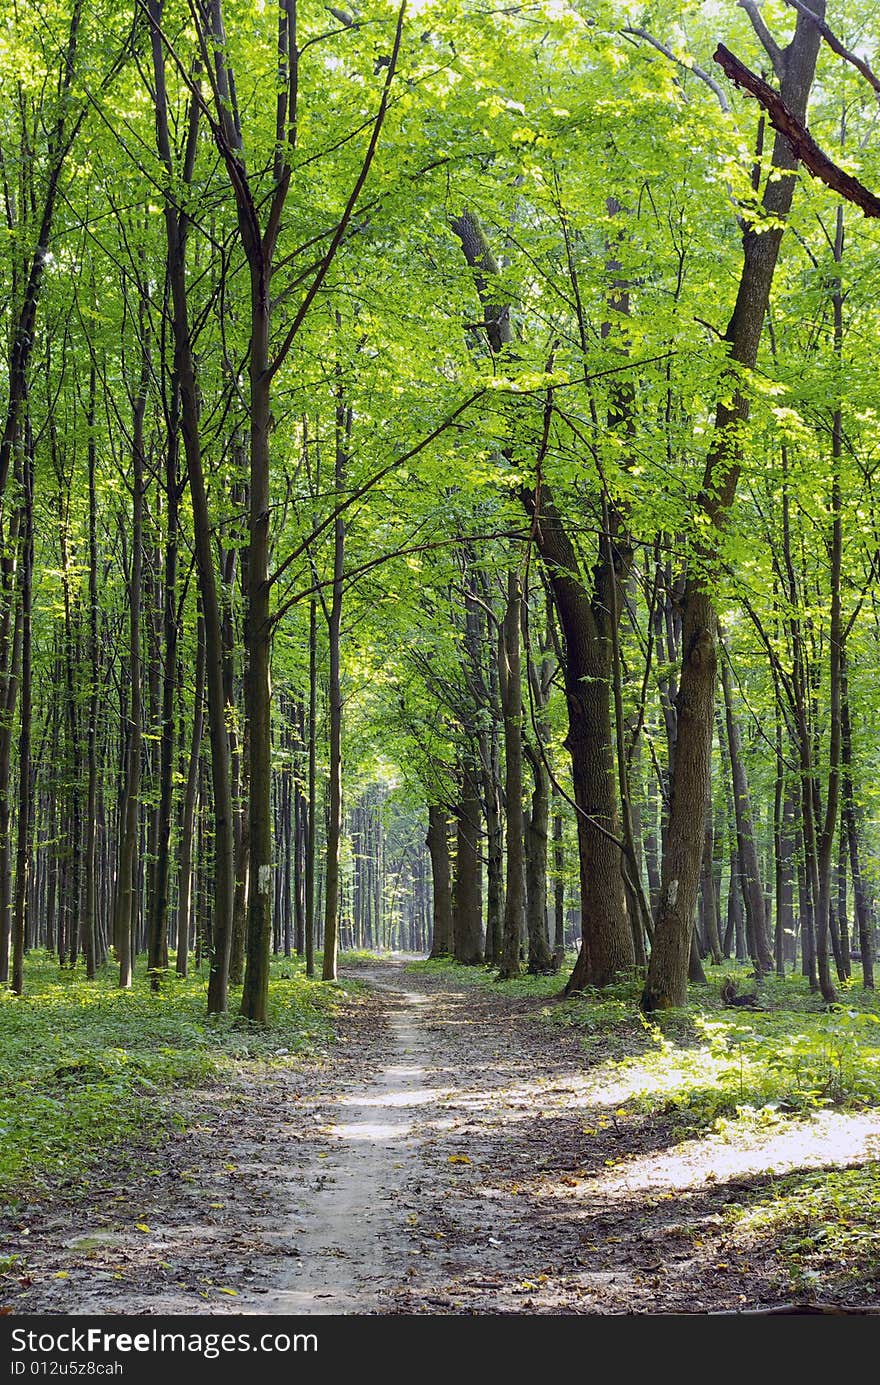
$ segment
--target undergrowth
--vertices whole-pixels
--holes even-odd
[[[226,1016],[206,1017],[207,974],[181,979],[169,972],[158,994],[151,993],[141,961],[131,991],[119,991],[111,970],[88,983],[81,972],[63,972],[49,956],[35,952],[28,957],[27,994],[22,998],[0,993],[0,1197],[7,1199],[29,1187],[52,1185],[84,1176],[106,1150],[155,1138],[177,1117],[171,1097],[178,1088],[196,1086],[242,1070],[245,1065],[285,1064],[294,1056],[325,1050],[333,1038],[331,1015],[339,1000],[339,990],[308,979],[296,959],[274,959],[270,981],[269,1024],[259,1028],[237,1018],[238,990],[233,988]]]
[[[828,1010],[802,976],[766,977],[758,984],[746,980],[742,990],[756,989],[760,1009],[722,1008],[719,993],[721,979],[732,971],[731,965],[707,969],[707,984],[691,987],[692,1000],[686,1008],[642,1016],[638,1003],[642,985],[640,978],[628,978],[601,990],[589,988],[563,1000],[560,995],[570,970],[569,958],[561,973],[549,976],[524,976],[503,984],[503,994],[552,1000],[537,1012],[538,1021],[574,1030],[591,1062],[614,1065],[614,1086],[628,1088],[634,1108],[645,1114],[663,1113],[686,1135],[713,1127],[723,1132],[730,1121],[767,1123],[781,1113],[803,1114],[829,1105],[856,1108],[880,1103],[880,999],[854,981],[840,987],[841,1003]],[[484,967],[462,967],[444,958],[411,964],[410,970],[440,977],[454,975],[459,982],[481,987],[496,987],[495,971]]]
[[[873,1161],[841,1169],[803,1170],[775,1179],[769,1190],[756,1190],[726,1210],[725,1218],[735,1239],[744,1246],[771,1240],[794,1293],[809,1296],[844,1291],[851,1286],[874,1292],[880,1292],[880,1163]]]
[[[497,969],[484,966],[462,966],[448,958],[428,959],[407,964],[407,971],[440,977],[454,977],[460,982],[478,987],[499,989],[504,995],[548,999],[560,996],[575,959],[573,954],[565,960],[561,971],[540,975],[525,974],[502,983],[497,980]]]
[[[719,999],[719,981],[731,968],[710,968],[706,985],[692,987],[693,1001],[685,1008],[644,1016],[638,1011],[639,981],[628,980],[600,991],[587,991],[543,1012],[545,1022],[575,1028],[593,1060],[613,1060],[618,1080],[642,1075],[633,1092],[634,1105],[644,1113],[664,1113],[688,1134],[712,1127],[722,1132],[731,1120],[767,1122],[780,1113],[804,1114],[827,1106],[857,1108],[880,1103],[880,1007],[877,996],[854,983],[841,987],[842,1003],[826,1009],[801,976],[764,978],[756,987],[760,1009],[724,1009]]]
[[[739,972],[740,992],[756,991],[759,1009],[721,1007],[720,982],[734,967],[707,968],[707,984],[690,988],[689,1006],[644,1017],[638,1009],[641,981],[634,977],[598,991],[590,989],[564,1000],[558,999],[570,969],[552,978],[527,978],[504,985],[505,994],[543,995],[554,1000],[534,1013],[536,1021],[573,1031],[595,1076],[598,1100],[638,1123],[662,1117],[673,1139],[713,1137],[735,1145],[788,1129],[826,1109],[850,1113],[880,1105],[880,997],[862,988],[860,976],[839,986],[840,1003],[828,1009],[800,974],[755,980]],[[744,1182],[738,1199],[727,1204],[722,1213],[732,1241],[744,1248],[771,1246],[792,1293],[804,1298],[846,1295],[850,1288],[880,1292],[880,1163],[875,1159],[849,1165],[842,1145],[838,1167],[797,1169],[787,1174]],[[464,968],[442,961],[419,964],[415,969],[481,986],[493,985],[493,974],[484,968]]]

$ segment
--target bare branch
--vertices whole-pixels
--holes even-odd
[[[738,4],[747,14],[762,46],[770,59],[775,74],[781,82],[784,72],[784,56],[782,51],[765,24],[756,0],[738,0]]]
[[[880,217],[880,199],[866,188],[852,175],[845,172],[822,151],[808,131],[792,113],[777,93],[766,83],[743,64],[723,44],[719,44],[713,56],[731,80],[754,96],[766,111],[773,126],[788,142],[794,156],[816,177],[841,196],[859,206],[866,217]]]
[[[685,69],[704,82],[715,95],[723,112],[729,112],[730,106],[724,91],[709,73],[695,63],[687,62],[680,58],[666,45],[642,28],[630,28],[626,27],[621,29],[621,33],[634,36],[644,40],[671,61]]]
[[[873,71],[867,61],[846,48],[824,19],[817,14],[801,0],[785,0],[789,5],[814,24],[831,50],[855,67],[868,82],[880,99],[880,78]]]

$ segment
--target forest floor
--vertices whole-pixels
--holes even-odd
[[[17,1313],[683,1313],[738,1312],[798,1301],[877,1307],[880,1288],[836,1242],[833,1263],[822,1260],[821,1245],[795,1283],[784,1251],[793,1234],[809,1245],[803,1212],[815,1190],[816,1171],[880,1168],[880,1111],[825,1109],[791,1119],[738,1123],[733,1135],[723,1121],[684,1137],[675,1110],[639,1103],[655,1079],[629,1038],[610,1061],[571,1028],[547,1023],[548,1001],[444,971],[408,970],[400,959],[349,966],[346,973],[364,983],[345,998],[334,1022],[339,1035],[328,1056],[182,1094],[177,1100],[188,1127],[170,1131],[162,1144],[115,1155],[87,1189],[19,1209],[2,1230],[23,1272],[5,1278],[5,1310]],[[789,1226],[768,1213],[782,1196],[800,1211]],[[868,1253],[861,1263],[880,1264],[876,1240]]]

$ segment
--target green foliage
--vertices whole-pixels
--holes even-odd
[[[726,1218],[737,1241],[753,1245],[771,1239],[777,1243],[776,1253],[787,1274],[794,1291],[810,1293],[821,1288],[825,1296],[857,1282],[864,1291],[880,1289],[880,1240],[876,1231],[880,1220],[880,1164],[873,1161],[844,1169],[801,1172],[773,1180],[770,1194],[765,1190],[748,1195],[741,1204],[727,1208]]]
[[[544,975],[531,975],[525,974],[502,983],[497,983],[497,972],[493,969],[479,966],[475,967],[460,966],[448,959],[432,959],[408,964],[407,969],[414,972],[441,977],[455,978],[457,982],[476,987],[488,988],[503,984],[503,994],[518,997],[548,998],[560,995],[567,976],[574,962],[574,955],[565,959],[561,972]]]
[[[734,1136],[745,1124],[770,1122],[832,1106],[854,1109],[880,1103],[880,1002],[875,995],[850,987],[846,1004],[822,1011],[801,977],[767,978],[759,985],[760,1010],[720,1009],[717,982],[725,968],[711,968],[709,984],[694,988],[694,1003],[683,1010],[668,1010],[646,1018],[637,1011],[638,982],[626,982],[602,992],[584,993],[543,1014],[551,1022],[575,1028],[597,1063],[613,1058],[615,1080],[630,1084],[637,1109],[671,1117],[683,1134],[711,1128]]]
[[[204,1018],[206,978],[196,975],[184,980],[169,973],[159,994],[151,993],[145,974],[138,974],[131,992],[116,990],[109,975],[87,984],[81,974],[60,973],[56,962],[40,954],[29,957],[29,994],[21,1000],[3,992],[0,1003],[0,1196],[14,1196],[33,1184],[54,1185],[86,1176],[105,1152],[133,1142],[154,1140],[176,1119],[174,1092],[249,1069],[294,1062],[332,1042],[332,1015],[339,991],[306,979],[298,961],[277,958],[270,984],[270,1016],[266,1028],[248,1026],[234,1015],[235,996],[227,1016]]]

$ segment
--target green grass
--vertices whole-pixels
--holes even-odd
[[[793,1173],[774,1180],[771,1190],[747,1195],[743,1203],[729,1207],[724,1217],[738,1243],[744,1247],[768,1240],[775,1245],[777,1257],[794,1292],[810,1294],[820,1289],[824,1297],[854,1285],[869,1291],[880,1291],[880,1163],[873,1161],[847,1168]]]
[[[536,976],[524,974],[517,978],[503,982],[497,981],[497,968],[481,966],[462,966],[447,958],[426,960],[407,964],[406,971],[441,977],[454,977],[459,981],[478,987],[498,989],[504,995],[550,999],[560,994],[576,958],[571,954],[557,973]]]
[[[707,984],[691,988],[692,1000],[686,1008],[643,1017],[637,1008],[641,982],[632,978],[600,991],[588,991],[542,1011],[540,1020],[576,1030],[593,1061],[613,1061],[620,1077],[639,1070],[649,1078],[635,1102],[643,1112],[668,1114],[689,1134],[734,1119],[771,1119],[776,1112],[803,1113],[826,1106],[861,1107],[880,1103],[880,998],[854,981],[840,987],[841,1003],[828,1011],[801,976],[769,977],[757,984],[761,1010],[722,1008],[719,996],[721,978],[735,970],[729,965],[707,969]],[[755,989],[755,983],[747,980],[740,990]]]
[[[685,1016],[674,1014],[644,1022],[651,1040],[654,1063],[664,1078],[659,1108],[676,1115],[688,1129],[701,1129],[710,1124],[723,1131],[728,1120],[772,1119],[777,1113],[803,1114],[829,1105],[855,1109],[880,1102],[880,1010],[877,996],[854,985],[841,988],[841,1004],[827,1011],[801,977],[768,978],[757,987],[764,1010],[723,1009],[717,996],[722,968],[708,985],[694,989],[694,1001]]]
[[[169,973],[158,996],[150,992],[141,963],[130,992],[116,989],[112,968],[90,984],[81,973],[63,972],[46,956],[35,952],[28,957],[25,997],[0,994],[0,1196],[6,1200],[38,1188],[83,1178],[108,1150],[157,1138],[177,1116],[173,1093],[237,1073],[245,1067],[287,1063],[294,1057],[324,1049],[333,1040],[332,1013],[339,1000],[339,988],[308,980],[296,959],[275,959],[271,971],[269,1025],[260,1029],[237,1018],[238,991],[232,990],[229,1014],[209,1019],[205,1013],[207,979],[204,973],[183,980]]]

